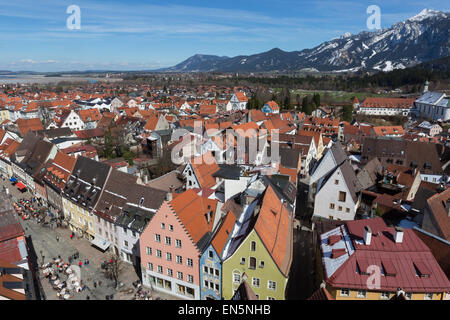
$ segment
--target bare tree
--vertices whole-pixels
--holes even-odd
[[[120,283],[119,279],[120,275],[123,270],[123,262],[118,255],[114,253],[115,254],[111,254],[105,264],[105,273],[106,277],[111,279],[114,280],[116,289],[119,289],[119,285]]]

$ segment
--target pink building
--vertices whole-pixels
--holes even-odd
[[[200,299],[199,266],[199,261],[203,248],[207,244],[212,231],[217,204],[217,200],[208,199],[198,195],[191,189],[177,196],[173,200],[164,202],[158,210],[141,235],[140,243],[143,285],[161,291],[171,294],[184,299]]]

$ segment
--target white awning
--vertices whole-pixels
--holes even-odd
[[[91,245],[92,244],[97,247],[103,251],[105,251],[110,246],[110,242],[100,237],[96,237],[91,241]]]

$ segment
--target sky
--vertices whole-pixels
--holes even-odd
[[[151,70],[174,65],[195,54],[209,54],[223,56],[249,55],[266,51],[276,47],[286,51],[300,50],[313,47],[349,32],[353,34],[368,30],[366,22],[370,15],[366,11],[369,5],[378,5],[381,12],[381,27],[385,28],[416,15],[424,8],[449,12],[450,5],[448,1],[436,0],[410,0],[388,0],[373,1],[359,0],[221,0],[149,0],[106,1],[98,0],[0,0],[0,70],[23,71],[120,70]],[[80,29],[67,29],[67,21],[73,12],[65,12],[71,4],[80,7]]]

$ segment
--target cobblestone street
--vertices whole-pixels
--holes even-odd
[[[23,228],[26,236],[30,236],[37,256],[37,261],[39,266],[52,261],[60,256],[63,261],[68,262],[68,258],[77,252],[79,253],[79,258],[72,263],[77,265],[79,261],[89,260],[89,264],[81,266],[81,281],[88,287],[80,293],[74,293],[71,300],[86,300],[88,295],[90,300],[105,300],[113,295],[113,300],[129,300],[133,299],[136,291],[132,283],[139,279],[132,264],[121,262],[120,267],[119,282],[124,284],[116,291],[114,281],[106,278],[104,270],[101,269],[101,263],[111,257],[109,250],[104,253],[92,246],[88,240],[75,237],[71,240],[70,236],[71,232],[69,228],[57,227],[54,223],[53,228],[39,224],[35,218],[32,218],[21,222]],[[26,199],[30,200],[33,197],[29,191],[23,193],[18,190],[7,180],[0,180],[1,187],[6,186],[13,202],[15,202],[19,199]],[[39,272],[39,277],[47,300],[55,300],[59,299],[49,280],[45,278],[41,269]],[[157,292],[151,292],[152,299],[175,299],[175,297]],[[94,281],[99,282],[103,282],[101,286],[94,287]]]

